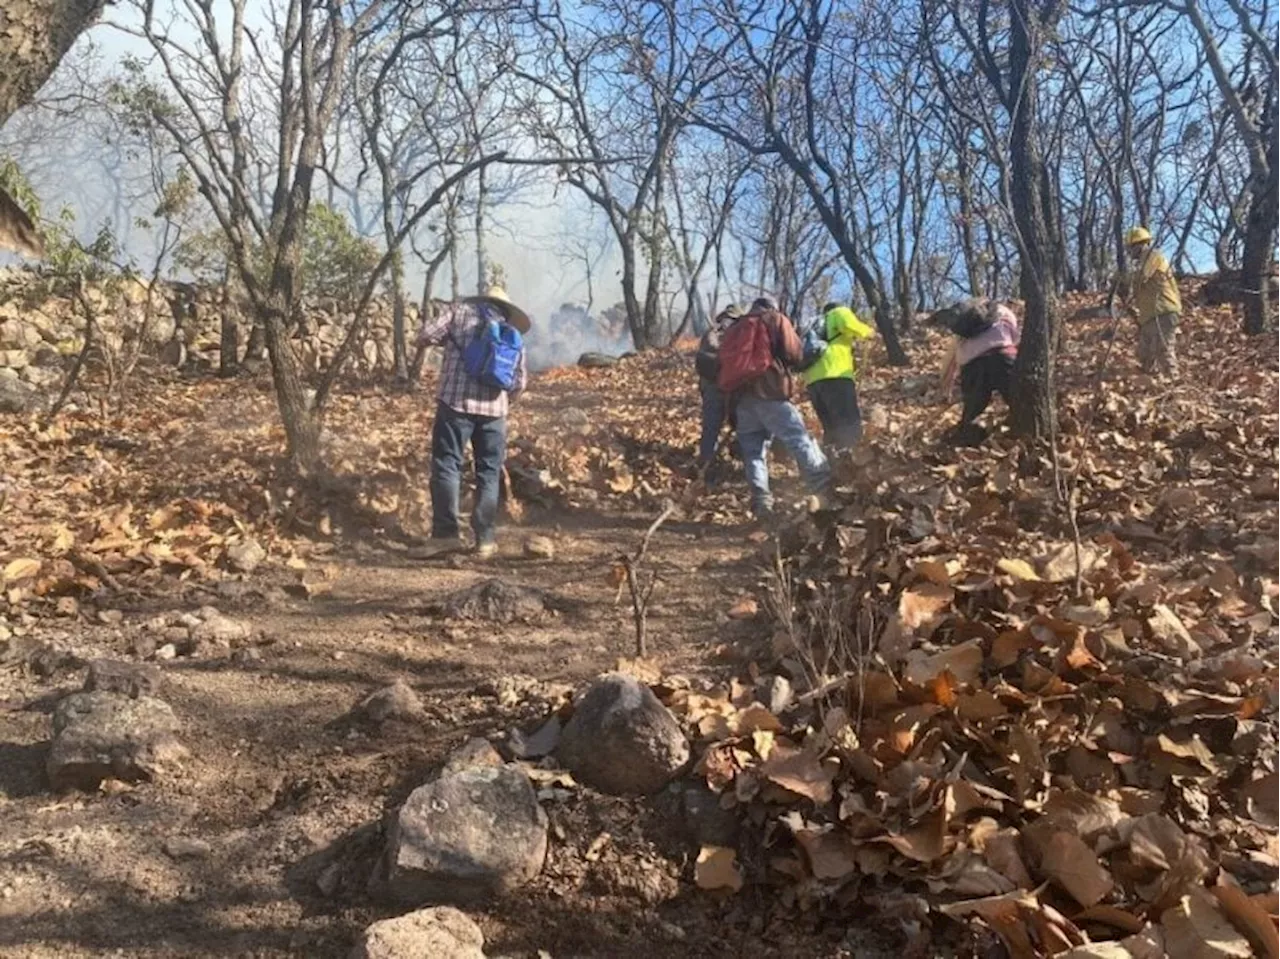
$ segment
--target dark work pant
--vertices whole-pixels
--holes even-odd
[[[823,439],[828,446],[835,449],[849,449],[856,445],[862,434],[862,419],[854,379],[847,377],[836,377],[817,381],[808,385],[807,390],[823,429]]]
[[[961,427],[970,424],[987,409],[994,393],[998,393],[1009,403],[1014,359],[998,351],[993,351],[977,358],[962,367],[960,375],[963,404]]]
[[[700,384],[701,394],[701,434],[698,457],[699,468],[707,469],[715,459],[720,435],[726,419],[726,402],[724,394],[713,384],[704,381]]]
[[[432,538],[456,538],[460,535],[459,524],[460,483],[466,448],[470,445],[473,453],[476,477],[476,501],[470,522],[478,545],[494,542],[501,473],[505,456],[506,420],[502,417],[487,417],[458,412],[441,403],[437,408],[432,440],[432,462],[430,488],[432,501]]]

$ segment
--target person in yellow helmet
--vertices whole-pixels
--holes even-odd
[[[1167,258],[1153,246],[1152,236],[1146,228],[1139,226],[1127,231],[1126,246],[1133,268],[1122,280],[1120,291],[1127,306],[1135,313],[1139,327],[1137,356],[1142,367],[1147,373],[1176,374],[1177,368],[1175,345],[1177,327],[1182,309],[1177,283]]]
[[[850,449],[858,442],[862,431],[862,420],[855,382],[856,365],[853,349],[854,340],[870,338],[874,330],[859,319],[851,308],[834,303],[824,305],[820,331],[827,345],[814,362],[804,369],[804,379],[809,396],[822,425],[824,442],[832,449]]]

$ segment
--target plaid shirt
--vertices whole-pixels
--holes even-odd
[[[516,399],[526,388],[527,381],[525,353],[521,350],[516,372],[516,386],[510,393],[486,386],[466,374],[461,352],[482,320],[490,319],[490,308],[483,305],[456,303],[441,310],[437,316],[424,322],[417,337],[419,345],[441,345],[444,351],[439,384],[439,401],[454,410],[466,414],[490,417],[503,417],[507,415],[510,401]]]

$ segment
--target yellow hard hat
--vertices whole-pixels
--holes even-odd
[[[1126,244],[1131,245],[1149,242],[1153,239],[1146,227],[1138,226],[1129,230],[1126,236]]]

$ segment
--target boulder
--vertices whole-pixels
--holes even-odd
[[[579,367],[588,369],[595,368],[606,368],[611,367],[617,364],[619,358],[611,355],[594,352],[587,352],[580,355],[578,362]]]
[[[456,959],[485,959],[482,949],[484,942],[482,931],[469,917],[455,908],[444,906],[424,909],[374,923],[365,930],[351,955],[351,959]]]
[[[82,691],[114,693],[135,699],[146,696],[155,696],[163,686],[163,672],[154,665],[99,659],[90,662],[88,674]]]
[[[450,755],[440,770],[437,778],[455,775],[470,769],[501,766],[504,761],[488,740],[481,737],[472,737]]]
[[[547,851],[548,822],[526,773],[518,765],[479,766],[448,774],[415,790],[398,812],[390,830],[386,858],[386,890],[394,899],[416,904],[428,901],[467,902],[510,891],[539,874]]]
[[[396,682],[373,692],[358,704],[351,712],[352,719],[379,725],[389,721],[416,721],[422,717],[423,707],[420,699],[415,691],[402,680]]]
[[[196,644],[208,643],[217,646],[229,647],[232,643],[249,639],[252,634],[251,628],[245,623],[226,616],[213,607],[205,607],[200,610],[197,620],[189,625],[190,640]]]
[[[0,413],[11,413],[18,414],[27,412],[36,407],[38,400],[38,394],[36,389],[15,377],[0,377]]]
[[[20,369],[29,365],[30,361],[30,357],[26,350],[22,349],[9,349],[5,350],[0,350],[0,366],[16,369]]]
[[[111,778],[127,781],[151,780],[177,767],[188,753],[176,737],[181,726],[171,708],[161,700],[146,696],[135,698],[104,691],[74,693],[58,703],[53,720],[54,737],[47,762],[47,769],[51,784],[56,789],[74,788],[93,789],[104,779]]]
[[[267,557],[266,551],[255,539],[249,538],[230,545],[226,551],[227,562],[234,570],[245,573],[252,573]]]
[[[688,742],[671,712],[661,704],[649,688],[631,677],[620,674],[609,674],[598,679],[585,694],[562,733],[557,756],[578,780],[603,792],[618,795],[649,795],[661,789],[688,763],[690,751]]]

